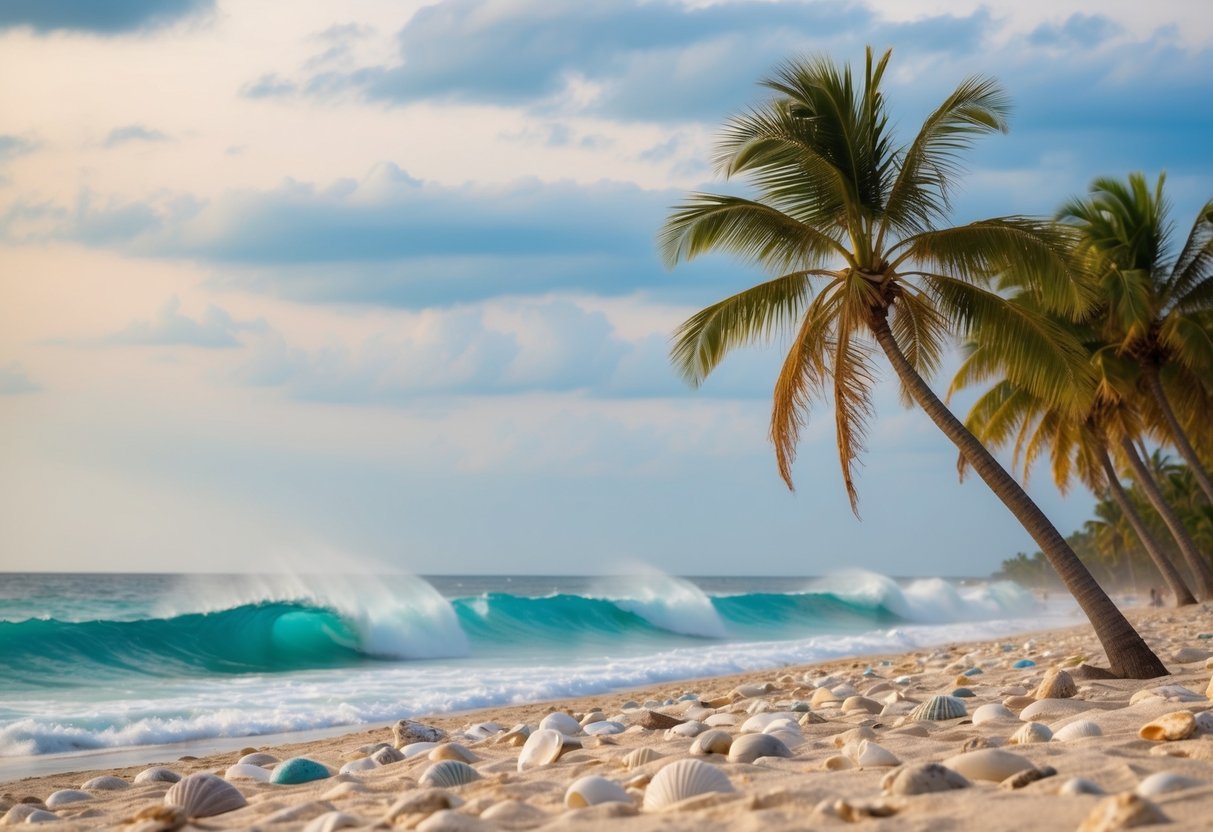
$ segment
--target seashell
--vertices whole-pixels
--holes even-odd
[[[428,816],[445,809],[455,808],[463,804],[462,799],[446,791],[436,788],[430,788],[417,791],[410,791],[396,801],[387,811],[383,818],[385,822],[393,822],[410,815]]]
[[[131,786],[128,782],[120,778],[108,775],[91,778],[81,786],[81,789],[113,791],[126,789]]]
[[[468,738],[475,741],[479,741],[491,738],[506,732],[504,726],[494,722],[484,722],[470,725],[462,731],[463,735]]]
[[[462,786],[483,778],[473,767],[462,761],[456,760],[443,760],[428,767],[419,779],[419,785],[423,787],[450,788]]]
[[[974,736],[967,739],[962,746],[962,753],[975,750],[987,748],[995,748],[999,747],[1003,744],[998,738],[981,736]]]
[[[1015,662],[1010,666],[1014,669],[1024,669],[1036,666],[1034,661],[1027,659],[1022,659]]]
[[[340,767],[339,774],[349,774],[358,772],[371,770],[380,766],[372,757],[364,757],[347,762]]]
[[[1081,778],[1074,777],[1068,780],[1059,787],[1057,794],[1064,796],[1089,795],[1103,795],[1107,793],[1099,786],[1091,781]]]
[[[797,718],[795,714],[790,712],[768,712],[754,715],[750,717],[743,723],[739,729],[741,733],[761,733],[773,723],[779,720],[789,719],[794,721]]]
[[[1000,783],[1000,788],[1011,790],[1019,789],[1043,779],[1055,776],[1057,772],[1053,766],[1045,766],[1040,768],[1032,768],[1023,770],[1007,778]]]
[[[606,715],[600,710],[595,710],[588,712],[578,720],[580,725],[584,728],[587,725],[596,722],[606,720]]]
[[[264,752],[252,752],[241,757],[237,762],[238,764],[251,765],[263,767],[271,766],[281,761],[277,757],[272,754]]]
[[[93,800],[94,797],[83,791],[72,789],[65,789],[56,791],[49,795],[45,801],[45,805],[49,808],[55,808],[80,802]]]
[[[707,728],[706,724],[695,721],[688,721],[673,726],[666,731],[666,738],[680,737],[685,738],[691,738],[697,735]]]
[[[710,793],[732,793],[734,789],[728,777],[721,769],[697,759],[682,759],[663,767],[653,778],[645,791],[643,805],[646,810],[661,810],[694,796]]]
[[[769,683],[760,685],[756,684],[746,684],[740,685],[732,691],[730,695],[740,698],[751,698],[763,696],[775,690],[775,687]]]
[[[1181,664],[1198,662],[1203,661],[1213,656],[1213,652],[1198,648],[1188,647],[1184,647],[1175,652],[1172,657],[1173,661]]]
[[[401,719],[393,727],[394,745],[398,747],[418,742],[439,742],[447,738],[447,732],[439,728],[425,725],[421,723],[406,719]]]
[[[843,713],[848,713],[863,712],[871,714],[877,714],[882,710],[883,705],[875,700],[862,696],[853,695],[848,697],[843,701],[842,707]]]
[[[518,757],[517,768],[520,773],[535,768],[548,765],[555,762],[563,752],[564,738],[560,732],[554,729],[539,729],[530,735],[523,746]]]
[[[1170,792],[1206,785],[1205,781],[1198,780],[1169,772],[1164,771],[1155,773],[1145,778],[1135,787],[1134,791],[1138,796],[1155,798]]]
[[[834,736],[833,743],[836,748],[841,748],[849,744],[856,743],[862,740],[876,739],[876,732],[871,728],[867,726],[858,726]]]
[[[313,819],[303,828],[303,832],[336,832],[336,830],[363,826],[363,821],[357,817],[340,811],[330,811]]]
[[[721,754],[728,754],[733,741],[732,735],[721,729],[709,729],[696,737],[690,748],[690,753],[694,755]]]
[[[1053,731],[1047,726],[1041,723],[1029,722],[1024,724],[1012,734],[1009,740],[1010,744],[1030,744],[1048,742],[1054,737]]]
[[[1105,799],[1098,804],[1079,826],[1077,832],[1112,832],[1130,827],[1164,823],[1168,823],[1169,819],[1153,803],[1131,792],[1126,792]]]
[[[643,746],[630,752],[622,758],[622,762],[626,769],[630,771],[658,759],[662,759],[663,755],[648,746]],[[694,753],[694,745],[692,745],[692,753]]]
[[[223,777],[227,780],[246,779],[258,782],[268,782],[270,779],[270,771],[259,766],[254,765],[237,763],[229,767],[224,773]]]
[[[1002,704],[996,703],[987,703],[976,708],[973,712],[972,717],[972,721],[975,725],[999,721],[1016,720],[1017,718],[1013,712]]]
[[[927,763],[909,765],[896,769],[884,777],[881,784],[882,792],[887,795],[914,795],[966,788],[971,786],[971,782],[958,772],[937,763]]]
[[[1089,720],[1075,720],[1053,732],[1053,741],[1060,742],[1068,742],[1093,737],[1102,736],[1102,730],[1097,724]]]
[[[40,808],[36,808],[26,816],[24,822],[27,824],[34,824],[61,820],[62,818],[54,813]]]
[[[624,789],[616,783],[600,776],[591,775],[583,777],[573,782],[565,793],[564,802],[566,807],[574,809],[612,802],[625,803],[631,803],[632,799]]]
[[[824,717],[819,714],[810,711],[803,714],[798,720],[798,724],[802,726],[813,724],[820,724],[827,721]]]
[[[1078,691],[1071,675],[1065,670],[1054,668],[1047,672],[1040,684],[1031,695],[1037,699],[1064,699],[1074,697]]]
[[[431,761],[458,760],[467,763],[479,762],[480,757],[462,744],[452,742],[440,744],[429,752],[428,757]]]
[[[841,755],[833,755],[823,760],[823,769],[829,771],[836,771],[853,769],[855,765],[853,761],[846,757]]]
[[[908,713],[908,719],[914,721],[922,721],[926,720],[939,721],[952,719],[965,716],[968,712],[962,700],[954,697],[943,695],[934,695]]]
[[[519,747],[523,745],[531,733],[531,728],[524,724],[519,724],[507,732],[501,733],[494,738],[493,742]]]
[[[844,747],[843,754],[850,758],[858,767],[862,768],[896,766],[901,764],[900,760],[891,752],[874,742],[866,739]]]
[[[531,805],[515,799],[510,799],[492,805],[480,815],[481,819],[492,822],[504,829],[527,829],[536,827],[545,823],[548,819],[547,815],[541,810]]]
[[[401,752],[394,747],[389,745],[376,751],[370,756],[378,765],[383,766],[402,761],[406,758]]]
[[[9,808],[0,820],[0,825],[13,826],[25,823],[29,816],[38,811],[40,811],[37,805],[24,803],[17,803]]]
[[[152,767],[137,774],[133,780],[133,784],[139,785],[149,783],[159,782],[174,783],[178,782],[182,779],[180,775],[164,767]]]
[[[274,768],[270,779],[271,783],[282,785],[294,785],[332,777],[332,771],[324,764],[306,757],[295,757],[286,760]]]
[[[833,691],[828,688],[822,687],[815,690],[809,700],[811,708],[820,708],[839,703],[840,701]]]
[[[559,711],[546,715],[538,726],[540,730],[548,729],[557,731],[562,734],[570,736],[575,736],[582,733],[582,729],[580,723],[569,715]]]
[[[1203,711],[1194,715],[1196,731],[1201,734],[1206,734],[1213,733],[1213,711]]]
[[[713,727],[725,727],[736,726],[739,720],[735,714],[729,713],[718,713],[710,716],[702,721],[707,725]]]
[[[1183,702],[1194,702],[1201,701],[1207,698],[1189,689],[1182,685],[1175,684],[1171,685],[1164,685],[1153,688],[1149,692],[1158,697],[1168,701]]]
[[[583,725],[583,731],[591,736],[604,735],[612,735],[621,733],[625,730],[627,726],[620,722],[608,720],[601,720]]]
[[[1187,711],[1176,711],[1162,716],[1139,728],[1138,735],[1142,739],[1154,741],[1170,741],[1187,739],[1196,732],[1196,723],[1194,715]]]
[[[974,691],[967,687],[957,687],[951,691],[950,696],[958,698],[974,698],[976,695]]]
[[[164,805],[178,807],[190,818],[209,817],[244,807],[248,804],[239,790],[234,786],[218,776],[207,773],[196,773],[188,776],[171,786],[164,796]]]
[[[403,746],[399,750],[406,760],[417,756],[430,753],[442,743],[435,742],[418,742]]]
[[[740,763],[753,763],[756,759],[767,756],[788,757],[793,756],[792,752],[783,741],[772,734],[744,734],[734,739],[729,748],[728,755],[729,762]]]
[[[787,718],[780,718],[772,721],[763,729],[761,733],[772,733],[787,732],[800,733],[800,725],[795,719]]]
[[[1040,699],[1025,706],[1018,715],[1021,721],[1039,721],[1048,722],[1076,715],[1090,709],[1090,705],[1080,700],[1070,699]]]
[[[1035,768],[1031,761],[1019,755],[996,748],[989,748],[972,751],[954,756],[944,761],[943,765],[971,780],[978,780],[1000,782],[1023,770]]]

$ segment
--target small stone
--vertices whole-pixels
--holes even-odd
[[[395,742],[394,744],[398,747],[418,742],[440,742],[447,737],[447,732],[439,728],[425,725],[421,723],[406,719],[402,719],[395,724],[392,729]]]

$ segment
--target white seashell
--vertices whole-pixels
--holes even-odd
[[[1017,718],[1013,712],[1000,703],[988,703],[978,707],[973,711],[972,718],[972,722],[976,725],[1000,721],[1016,720]]]
[[[628,727],[621,722],[608,720],[600,720],[583,725],[583,730],[585,733],[593,736],[598,735],[612,735],[621,733]]]
[[[207,773],[195,773],[184,778],[169,788],[164,797],[164,805],[180,807],[189,818],[209,817],[247,806],[247,802],[239,790],[234,786],[218,776]]]
[[[697,721],[689,721],[678,724],[666,730],[665,736],[668,738],[680,737],[685,738],[691,738],[696,736],[708,727],[705,724]]]
[[[707,725],[713,727],[726,727],[737,726],[739,719],[735,714],[729,713],[715,713],[702,721]]]
[[[458,760],[443,760],[428,767],[419,779],[419,785],[424,787],[451,788],[465,785],[483,778],[476,770],[466,763]]]
[[[348,774],[371,770],[380,766],[372,757],[364,757],[347,762],[340,767],[339,774]]]
[[[1078,832],[1114,832],[1131,827],[1168,823],[1169,819],[1162,813],[1160,809],[1148,800],[1130,792],[1126,792],[1106,798],[1099,803],[1083,821],[1078,828]]]
[[[576,809],[610,802],[631,803],[631,798],[621,785],[602,777],[592,775],[583,777],[572,783],[566,792],[564,799],[565,807]]]
[[[1030,744],[1048,742],[1054,737],[1053,731],[1047,726],[1041,723],[1033,722],[1025,723],[1009,737],[1010,744]]]
[[[462,744],[452,742],[440,744],[429,752],[428,757],[431,761],[454,760],[470,763],[479,761],[480,757]]]
[[[842,707],[843,713],[853,713],[860,712],[872,714],[878,714],[882,709],[882,704],[873,699],[862,696],[854,695],[847,697],[843,702]]]
[[[645,791],[643,806],[647,810],[661,810],[688,798],[707,793],[732,793],[734,789],[728,777],[721,769],[697,759],[682,759],[663,767],[653,778]]]
[[[871,740],[876,738],[876,732],[871,728],[867,726],[859,726],[843,732],[833,737],[833,743],[836,748],[842,748],[850,744],[855,744],[862,740]]]
[[[364,825],[362,820],[352,815],[338,811],[330,811],[315,818],[303,828],[303,832],[334,832],[341,829],[356,828]]]
[[[1213,733],[1213,711],[1203,711],[1195,715],[1195,724],[1197,732],[1201,734],[1206,734]]]
[[[264,767],[271,766],[281,761],[275,755],[264,752],[255,752],[242,756],[236,763]]]
[[[531,734],[531,728],[527,725],[523,724],[519,724],[510,730],[510,731],[496,735],[493,741],[495,743],[500,743],[520,747]]]
[[[814,708],[821,708],[838,704],[842,701],[829,688],[821,687],[814,691],[810,699],[810,705]]]
[[[519,754],[517,765],[518,771],[522,772],[535,768],[548,765],[555,762],[563,752],[564,742],[564,737],[558,730],[548,728],[535,731],[528,737]]]
[[[894,754],[871,740],[864,739],[843,748],[843,754],[847,756],[860,768],[897,766],[902,763]]]
[[[1057,794],[1064,796],[1089,795],[1102,795],[1107,793],[1101,787],[1091,781],[1081,778],[1074,777],[1068,780],[1059,787]]]
[[[800,725],[795,719],[785,718],[779,718],[771,721],[760,733],[769,733],[786,732],[800,733]]]
[[[970,780],[1000,782],[1021,771],[1034,768],[1031,761],[1019,755],[996,748],[986,748],[960,754],[945,760],[942,764]]]
[[[1080,700],[1070,699],[1042,699],[1025,706],[1019,713],[1019,719],[1025,722],[1032,721],[1048,722],[1069,717],[1090,709],[1090,704]]]
[[[798,716],[790,712],[768,712],[754,715],[750,717],[740,726],[740,733],[761,733],[770,725],[779,720],[788,719],[795,721]]]
[[[9,808],[0,820],[0,825],[11,826],[25,823],[30,815],[41,810],[34,804],[17,803]]]
[[[1078,692],[1077,687],[1069,673],[1063,669],[1054,668],[1046,673],[1041,683],[1031,695],[1037,699],[1062,699],[1074,697]]]
[[[392,746],[389,745],[382,748],[370,755],[371,759],[381,766],[389,765],[406,759],[403,753]]]
[[[506,729],[501,725],[494,722],[484,722],[471,725],[462,731],[465,736],[472,740],[477,741],[488,739],[502,733],[506,732]]]
[[[1133,791],[1141,797],[1157,797],[1170,792],[1207,785],[1205,781],[1198,780],[1169,772],[1155,772],[1143,779]]]
[[[422,754],[427,754],[440,745],[438,742],[417,742],[403,746],[399,749],[406,760]]]
[[[93,790],[104,790],[109,791],[122,790],[130,788],[130,784],[126,781],[120,778],[108,775],[95,777],[84,783],[80,789]]]
[[[1068,742],[1093,737],[1102,736],[1102,730],[1097,724],[1089,720],[1076,720],[1054,731],[1053,736],[1053,741],[1060,742]]]
[[[580,723],[568,714],[561,712],[554,712],[544,717],[539,726],[540,730],[547,729],[555,730],[563,734],[570,736],[575,736],[582,733],[582,729]]]
[[[62,819],[54,813],[43,809],[36,808],[26,816],[24,822],[27,824],[34,824],[58,821]]]
[[[271,775],[270,771],[259,766],[254,765],[237,763],[229,767],[224,773],[224,779],[230,781],[240,779],[245,779],[260,782],[269,782]]]
[[[52,793],[44,802],[47,807],[52,809],[80,802],[93,800],[94,797],[83,791],[72,789],[64,789]]]
[[[1186,739],[1196,733],[1196,723],[1194,715],[1187,711],[1176,711],[1159,717],[1139,728],[1138,735],[1142,739],[1154,741],[1172,741]]]
[[[752,763],[758,758],[770,756],[779,757],[790,757],[794,755],[783,741],[774,735],[760,733],[758,734],[744,734],[734,739],[729,748],[728,757],[729,762]]]
[[[587,713],[578,720],[580,725],[584,728],[587,725],[597,722],[606,720],[606,715],[600,710],[594,710]]]
[[[664,756],[650,747],[643,746],[630,752],[622,758],[622,762],[626,769],[631,770],[647,764]]]
[[[698,735],[690,748],[690,753],[694,755],[721,754],[728,754],[733,738],[728,732],[721,729],[710,729]]]
[[[908,715],[908,719],[914,721],[922,721],[926,720],[939,721],[954,719],[965,716],[967,712],[964,702],[960,698],[944,695],[934,695],[913,709]]]
[[[957,772],[937,763],[926,763],[909,765],[896,769],[884,777],[881,784],[882,792],[887,795],[916,795],[971,787],[969,780]]]
[[[140,772],[133,780],[133,784],[139,785],[148,783],[159,782],[176,783],[182,779],[180,775],[164,767],[153,767]]]

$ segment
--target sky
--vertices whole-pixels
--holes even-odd
[[[921,412],[904,409],[887,378],[881,381],[859,484],[861,522],[850,512],[838,468],[829,406],[818,405],[800,446],[793,493],[780,481],[766,430],[781,342],[733,354],[699,390],[688,389],[668,363],[669,335],[693,311],[763,279],[752,267],[714,256],[666,270],[654,242],[668,209],[690,191],[729,188],[711,168],[714,138],[725,118],[764,98],[756,82],[789,58],[818,52],[859,65],[865,45],[894,50],[885,90],[902,140],[961,79],[976,72],[998,78],[1015,104],[1009,134],[985,139],[971,154],[953,214],[956,222],[1012,213],[1047,214],[1098,176],[1165,172],[1176,221],[1184,225],[1213,191],[1213,12],[1190,0],[1091,0],[795,2],[639,0],[356,0],[298,3],[281,0],[10,0],[0,5],[0,569],[20,571],[334,571],[363,568],[449,573],[607,574],[648,566],[674,574],[816,575],[856,566],[895,575],[985,575],[1018,551],[1034,552],[1032,541],[976,477],[957,483],[954,451]],[[1028,489],[1065,534],[1090,517],[1091,494],[1059,495],[1042,472]]]

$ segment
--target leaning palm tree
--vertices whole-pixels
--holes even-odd
[[[1083,350],[1048,321],[1015,309],[990,286],[999,274],[1018,273],[1050,307],[1076,312],[1089,302],[1083,284],[1072,280],[1064,250],[1068,234],[1051,224],[1012,216],[943,228],[960,154],[978,135],[1006,130],[1007,99],[996,82],[979,76],[963,81],[928,118],[908,145],[898,145],[890,131],[881,82],[891,53],[875,58],[869,48],[862,80],[822,56],[789,62],[763,83],[775,96],[729,121],[720,142],[716,166],[725,177],[745,175],[758,193],[755,198],[698,193],[674,208],[660,235],[661,250],[670,265],[716,249],[729,252],[778,275],[694,314],[676,333],[671,358],[691,384],[700,383],[733,348],[791,331],[793,341],[775,385],[771,429],[779,472],[790,488],[797,440],[816,396],[832,400],[843,480],[854,511],[858,506],[853,474],[872,407],[875,349],[882,350],[900,380],[903,397],[918,404],[1029,531],[1089,618],[1117,675],[1146,679],[1165,674],[1165,668],[1100,587],[1039,508],[933,392],[922,375],[937,368],[951,330],[975,325],[998,329],[1022,351],[1012,379],[1036,393],[1062,399],[1068,386],[1056,387],[1067,371],[1082,373]]]
[[[1207,313],[1213,309],[1213,199],[1203,205],[1178,255],[1170,253],[1170,225],[1163,190],[1166,175],[1160,175],[1152,192],[1142,173],[1132,173],[1125,182],[1110,178],[1095,179],[1086,198],[1072,199],[1058,213],[1058,218],[1081,231],[1083,249],[1100,277],[1101,290],[1109,312],[1105,337],[1120,353],[1131,357],[1140,366],[1142,382],[1161,418],[1167,436],[1193,472],[1206,496],[1213,502],[1213,481],[1201,462],[1171,402],[1163,380],[1168,370],[1191,373],[1206,379],[1213,370],[1213,334],[1208,325]]]

